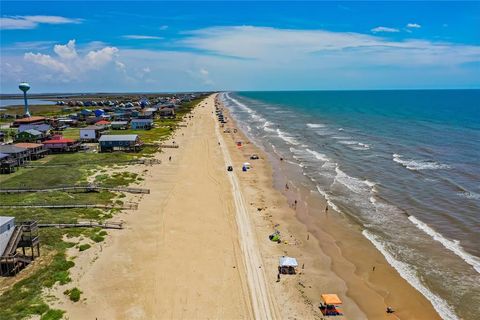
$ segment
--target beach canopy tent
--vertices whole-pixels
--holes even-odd
[[[322,294],[321,297],[323,301],[324,302],[320,304],[320,309],[323,315],[328,316],[333,316],[342,315],[342,311],[341,310],[337,308],[337,305],[343,304],[339,297],[335,294]]]
[[[279,258],[279,264],[278,269],[279,273],[284,274],[295,274],[296,272],[295,268],[298,267],[298,263],[296,259],[291,257],[283,256]]]
[[[342,302],[339,297],[335,294],[322,294],[321,297],[325,304],[330,305],[338,305],[342,304]]]
[[[242,165],[249,169],[251,168],[251,164],[247,162],[246,162]]]

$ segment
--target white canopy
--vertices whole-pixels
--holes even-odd
[[[298,264],[296,259],[291,257],[283,256],[284,257],[280,257],[279,262],[279,266],[282,267],[297,267],[298,265]]]

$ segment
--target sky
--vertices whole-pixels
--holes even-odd
[[[0,93],[17,93],[19,81],[29,81],[32,93],[53,92],[146,92],[232,90],[330,90],[480,88],[480,2],[435,2],[391,1],[381,2],[253,1],[171,2],[87,1],[0,1]]]

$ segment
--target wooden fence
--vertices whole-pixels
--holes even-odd
[[[138,204],[134,203],[128,203],[123,205],[107,204],[106,205],[100,204],[41,204],[19,205],[0,205],[0,209],[10,209],[31,208],[40,208],[61,209],[84,208],[88,208],[111,209],[115,209],[138,210]]]
[[[27,168],[31,168],[52,167],[60,167],[76,165],[92,165],[103,164],[103,165],[107,164],[128,165],[141,164],[150,165],[157,164],[161,164],[161,160],[157,159],[140,159],[136,160],[114,161],[90,161],[70,163],[46,163],[41,165],[29,164],[22,165]]]
[[[38,227],[43,228],[53,227],[60,228],[76,228],[80,227],[87,228],[92,228],[96,227],[104,229],[123,229],[123,222],[108,222],[100,223],[93,221],[85,221],[87,222],[69,223],[40,223],[39,222]]]
[[[139,188],[119,187],[110,187],[91,185],[85,185],[73,186],[67,185],[65,186],[59,186],[51,188],[20,188],[0,189],[0,194],[3,193],[11,194],[12,193],[21,193],[40,192],[63,191],[71,191],[84,192],[99,191],[104,190],[121,192],[139,194],[150,194],[150,189]]]
[[[179,148],[179,145],[177,144],[160,144],[159,147],[162,148]]]

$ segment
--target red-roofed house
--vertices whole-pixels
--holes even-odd
[[[49,151],[53,153],[72,152],[76,152],[80,149],[80,145],[81,143],[72,139],[65,138],[61,136],[55,136],[53,139],[44,141],[42,143]]]
[[[95,125],[105,126],[109,126],[110,124],[110,122],[106,120],[101,120],[97,122],[96,121]]]

